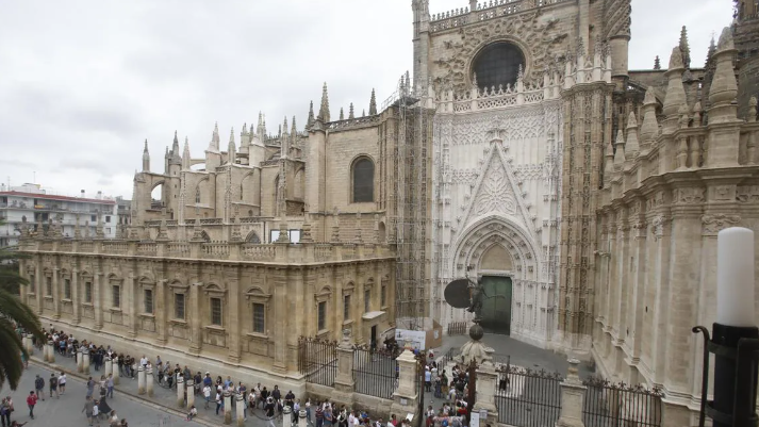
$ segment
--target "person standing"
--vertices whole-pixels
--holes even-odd
[[[107,394],[105,395],[109,398],[113,398],[114,382],[112,373],[111,375],[110,373],[106,381]]]
[[[95,382],[92,377],[89,377],[87,382],[86,385],[87,390],[86,395],[87,398],[91,398],[94,392]]]
[[[59,398],[60,396],[58,392],[58,379],[54,373],[52,373],[50,378],[49,381],[49,394],[52,400],[53,394],[55,394],[56,398]]]
[[[29,409],[29,415],[31,419],[34,419],[34,413],[33,411],[36,404],[38,400],[36,395],[34,391],[30,391],[30,393],[28,397],[27,398],[27,402]]]
[[[66,393],[65,392],[67,379],[65,372],[61,372],[61,374],[58,379],[58,384],[60,392],[61,395]]]
[[[203,394],[205,401],[205,409],[209,409],[209,407],[211,396],[211,389],[210,385],[204,385],[203,390]]]
[[[81,412],[84,412],[90,426],[94,425],[93,424],[94,403],[90,397],[87,397],[83,408]]]
[[[11,407],[7,400],[5,397],[0,405],[0,421],[2,421],[2,427],[9,427],[11,423],[10,417],[11,413]]]
[[[275,416],[275,403],[273,398],[270,396],[268,396],[264,408],[265,415],[267,419],[267,427],[276,427],[274,422]]]
[[[45,401],[44,388],[45,382],[43,378],[41,378],[39,374],[37,374],[35,380],[35,389],[38,399],[41,398],[42,401]]]

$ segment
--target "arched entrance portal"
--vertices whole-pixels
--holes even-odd
[[[512,280],[509,274],[513,267],[513,260],[503,245],[499,243],[494,243],[483,253],[478,270],[481,275],[481,283],[486,297],[483,302],[481,315],[482,319],[481,326],[488,332],[507,335],[511,333]]]

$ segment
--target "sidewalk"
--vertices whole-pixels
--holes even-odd
[[[180,407],[176,404],[177,398],[177,389],[168,389],[158,384],[157,378],[154,377],[154,397],[149,397],[146,392],[143,396],[138,394],[138,383],[137,378],[133,379],[121,376],[119,384],[114,387],[114,402],[123,397],[180,417],[185,418],[189,408]],[[64,371],[70,378],[85,381],[91,376],[99,382],[100,376],[104,374],[104,367],[99,371],[95,371],[91,364],[89,375],[78,373],[75,358],[64,357],[57,353],[53,364],[45,362],[40,358],[41,352],[35,349],[35,354],[31,357],[30,362],[54,371]],[[213,400],[209,405],[209,409],[204,409],[204,398],[199,395],[195,395],[195,405],[198,410],[198,416],[192,421],[202,425],[214,427],[224,425],[223,411],[220,411],[218,417],[215,413],[216,404]],[[252,416],[249,410],[245,422],[245,426],[260,427],[266,427],[268,421],[264,416],[263,410],[258,408]],[[236,425],[236,412],[232,410],[232,425]],[[275,419],[275,426],[282,426],[282,419]]]

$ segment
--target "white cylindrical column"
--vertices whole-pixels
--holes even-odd
[[[186,405],[189,409],[191,407],[194,405],[194,397],[195,399],[194,390],[194,379],[190,378],[186,380],[186,398],[187,402]]]
[[[138,394],[140,395],[145,394],[146,390],[145,384],[146,382],[146,375],[144,367],[140,364],[137,369],[138,383]]]
[[[235,398],[236,408],[236,423],[237,427],[241,427],[244,426],[245,418],[245,404],[244,397],[242,393],[238,393]]]
[[[54,344],[54,343],[51,339],[47,344],[46,349],[45,349],[47,353],[47,362],[50,363],[55,363]]]
[[[184,379],[182,375],[179,375],[177,379],[176,385],[177,389],[177,404],[180,408],[184,406],[184,394],[185,390],[184,385]]]
[[[88,376],[90,372],[90,352],[88,347],[82,347],[82,354],[81,352],[82,360],[82,373],[86,376]]]
[[[716,322],[725,325],[741,327],[756,327],[754,308],[754,234],[752,230],[740,227],[731,227],[718,232],[717,273],[717,313]]]
[[[118,385],[120,381],[120,373],[118,368],[118,364],[119,358],[115,356],[112,360],[112,367],[113,381],[115,385]]]
[[[76,355],[77,372],[82,373],[83,371],[83,347],[80,347],[76,349],[77,354]]]
[[[298,427],[308,427],[308,424],[307,413],[305,409],[301,409],[299,412],[298,425]]]
[[[232,423],[232,397],[230,391],[226,390],[223,394],[224,414],[224,423],[228,425]]]
[[[292,427],[292,408],[289,406],[284,406],[283,411],[282,423],[282,427]]]
[[[146,383],[146,387],[147,393],[149,397],[153,397],[154,393],[154,382],[152,366],[148,365],[145,370]]]
[[[110,374],[112,374],[112,361],[110,357],[106,356],[105,358],[104,367],[104,373],[106,377]]]

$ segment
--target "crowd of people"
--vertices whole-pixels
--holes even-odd
[[[450,380],[445,369],[440,370],[434,358],[434,354],[430,353],[426,360],[424,368],[424,384],[426,392],[433,392],[436,399],[445,399],[445,402],[436,410],[430,404],[425,412],[425,426],[430,427],[464,427],[468,425],[468,415],[469,373],[464,367],[457,364],[452,368]]]

